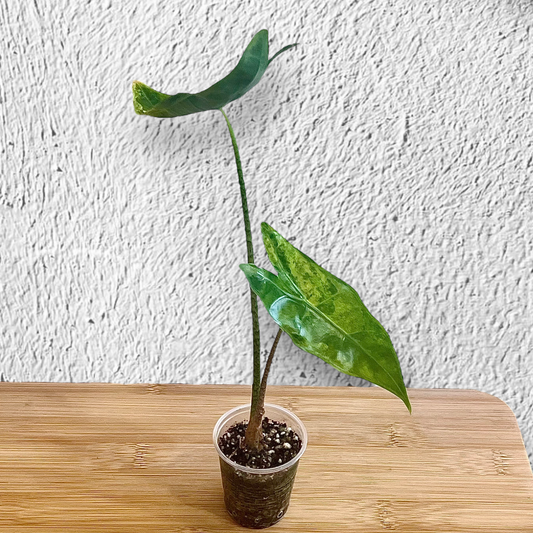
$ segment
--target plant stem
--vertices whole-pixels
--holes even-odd
[[[266,391],[267,381],[270,369],[277,346],[283,330],[280,328],[276,336],[266,363],[261,382],[259,394],[255,411],[250,416],[250,420],[246,430],[245,439],[246,446],[250,449],[259,449],[262,435],[262,421],[264,413],[264,403]]]
[[[250,420],[257,407],[260,390],[260,337],[257,296],[250,288],[253,337],[253,373],[252,396]],[[254,263],[254,258],[252,238],[248,208],[246,190],[242,170],[239,152],[235,136],[231,125],[227,116],[222,108],[220,108],[228,127],[231,138],[234,151],[240,188],[245,229],[247,249],[247,261],[250,265]]]

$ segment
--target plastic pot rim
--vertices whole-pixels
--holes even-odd
[[[246,404],[238,406],[228,411],[221,416],[215,425],[213,432],[213,442],[216,450],[220,458],[232,467],[248,474],[263,475],[273,474],[288,469],[298,462],[305,451],[307,446],[307,431],[303,423],[298,416],[291,411],[278,405],[266,403],[263,406],[279,410],[286,414],[288,418],[292,418],[300,427],[303,434],[299,431],[296,431],[302,443],[302,447],[296,456],[286,463],[275,467],[267,468],[252,468],[241,465],[231,460],[223,453],[218,444],[218,439],[221,433],[220,431],[222,426],[226,420],[232,417],[238,410],[250,410],[250,404]]]

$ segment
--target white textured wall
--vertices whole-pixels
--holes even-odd
[[[369,308],[391,333],[409,387],[475,388],[506,400],[517,416],[531,458],[533,451],[533,298],[533,152],[532,148],[533,6],[529,0],[401,0],[321,1],[273,2],[261,9],[256,1],[214,3],[205,1],[89,2],[1,0],[0,7],[0,374],[7,381],[106,381],[123,382],[251,383],[251,361],[248,286],[237,265],[246,259],[233,152],[223,117],[217,111],[165,121],[134,115],[130,85],[135,78],[167,93],[202,90],[231,70],[256,30],[270,30],[271,53],[296,40],[301,46],[278,57],[254,91],[226,108],[239,142],[248,187],[258,266],[268,266],[260,240],[259,222],[267,221],[315,260],[355,287]],[[272,384],[323,385],[361,385],[296,348],[284,337],[271,376]],[[261,308],[265,356],[277,329]]]

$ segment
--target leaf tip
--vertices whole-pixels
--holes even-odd
[[[402,398],[402,399],[408,410],[411,415],[412,415],[412,407],[409,398],[407,394],[407,389],[406,391],[405,398]]]
[[[277,233],[270,225],[265,222],[261,222],[261,231],[263,242],[267,251],[267,253],[270,258],[269,248],[269,244],[277,234]]]
[[[145,91],[146,85],[138,81],[133,81],[132,85],[133,99],[134,110],[136,114],[142,115],[146,114],[146,109],[143,104],[143,102],[146,98],[145,95]]]
[[[268,224],[269,223],[263,222],[261,224],[261,231],[263,235],[263,236],[274,233],[278,233]]]
[[[268,60],[268,62],[269,66],[271,62],[277,57],[284,52],[292,48],[297,46],[300,43],[294,43],[284,47],[275,54]]]
[[[248,263],[244,263],[239,265],[239,268],[243,271],[246,276],[253,273],[258,268],[253,264]]]

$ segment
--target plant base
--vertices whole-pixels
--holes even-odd
[[[221,452],[219,445],[219,439],[234,423],[246,421],[249,414],[250,405],[237,407],[223,415],[215,427],[213,438],[216,450],[219,454],[225,504],[229,513],[236,522],[245,527],[259,529],[271,526],[278,522],[286,513],[289,506],[290,498],[300,458],[305,450],[307,442],[307,433],[303,424],[295,415],[282,407],[265,404],[265,416],[278,421],[287,423],[298,435],[302,442],[302,446],[298,454],[288,462],[277,467],[260,469],[242,466],[232,461]]]

